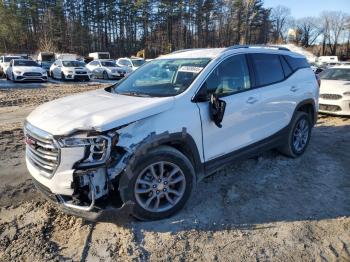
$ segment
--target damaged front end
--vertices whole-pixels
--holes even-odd
[[[130,149],[122,147],[118,145],[119,135],[118,129],[111,131],[102,133],[94,132],[78,132],[68,137],[59,137],[53,136],[33,126],[28,121],[25,125],[26,157],[27,167],[31,174],[38,189],[47,197],[57,203],[67,213],[83,217],[89,220],[103,220],[110,216],[123,216],[128,215],[129,211],[132,207],[133,203],[123,203],[120,198],[118,189],[120,175],[126,167],[126,163],[125,158],[131,154]]]

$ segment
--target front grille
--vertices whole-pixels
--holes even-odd
[[[56,146],[50,134],[47,133],[33,126],[26,122],[25,128],[25,132],[26,152],[27,157],[34,166],[40,170],[43,175],[47,177],[51,177],[56,170],[58,166],[59,162],[59,150]]]
[[[76,74],[86,74],[88,72],[82,71],[76,71]]]
[[[336,105],[328,105],[320,104],[319,107],[320,110],[325,111],[334,112],[341,111],[341,107],[340,107]]]
[[[30,76],[34,77],[41,76],[43,75],[41,73],[31,72],[27,72],[23,74],[23,76],[27,76],[32,77]]]
[[[333,94],[321,94],[320,97],[321,98],[329,100],[338,100],[342,98],[342,97],[341,95]]]

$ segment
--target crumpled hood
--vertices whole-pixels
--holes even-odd
[[[344,92],[350,92],[350,81],[332,80],[324,80],[322,79],[321,81],[320,94],[336,94],[343,95]]]
[[[26,72],[32,72],[39,73],[43,73],[44,70],[40,67],[34,66],[14,66],[13,69],[13,71],[19,71],[23,73]]]
[[[58,99],[44,104],[35,109],[27,118],[28,122],[37,127],[54,135],[66,135],[78,130],[91,130],[104,131],[124,125],[165,111],[171,108],[174,103],[174,97],[168,97],[161,98],[155,97],[138,97],[114,94],[106,91],[103,89],[87,92]]]

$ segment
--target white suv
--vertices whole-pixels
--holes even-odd
[[[108,88],[59,99],[42,105],[29,115],[25,124],[27,166],[37,187],[69,213],[95,220],[104,214],[119,214],[127,211],[139,219],[158,219],[166,217],[179,210],[188,199],[197,181],[227,164],[275,147],[290,157],[297,157],[303,154],[309,142],[312,128],[317,118],[319,88],[314,74],[304,57],[284,48],[235,46],[230,48],[184,50],[160,57],[148,63],[116,84]],[[107,203],[116,202],[116,198],[121,200],[118,208],[107,208]]]

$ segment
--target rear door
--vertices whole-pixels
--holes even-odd
[[[202,90],[206,90],[207,96],[215,92],[220,98],[226,102],[226,108],[224,117],[222,123],[222,128],[217,127],[211,119],[209,112],[209,101],[197,103],[199,108],[202,122],[203,142],[205,161],[209,161],[224,155],[248,145],[260,139],[259,128],[258,122],[261,114],[260,109],[260,95],[259,90],[253,90],[247,62],[245,55],[240,54],[229,57],[219,64],[211,73],[203,85]]]
[[[248,55],[250,63],[252,65],[255,77],[255,88],[258,89],[261,96],[259,107],[259,127],[258,127],[261,139],[268,138],[284,128],[289,124],[295,105],[295,99],[291,90],[295,87],[292,79],[287,79],[291,72],[291,70],[287,72],[284,71],[280,55],[267,53],[253,53]]]

